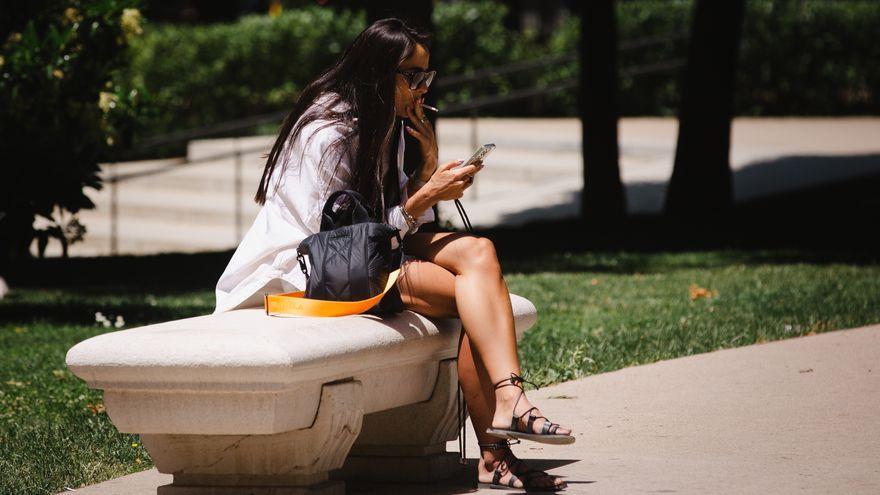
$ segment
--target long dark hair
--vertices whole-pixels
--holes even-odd
[[[359,34],[338,60],[304,88],[292,110],[286,117],[267,159],[255,200],[259,204],[265,203],[270,180],[288,138],[294,139],[308,123],[320,119],[329,122],[318,129],[341,124],[340,128],[347,130],[325,150],[320,166],[328,166],[324,158],[334,151],[340,157],[351,152],[351,143],[358,142],[352,166],[351,187],[362,194],[374,208],[380,203],[381,187],[378,176],[378,168],[390,142],[395,119],[395,75],[401,62],[411,55],[417,44],[430,48],[430,35],[396,18],[388,18],[376,21]],[[328,97],[319,107],[309,110],[320,97]],[[340,102],[348,104],[337,110],[333,108]],[[286,161],[282,159],[282,169],[278,173],[282,173]]]

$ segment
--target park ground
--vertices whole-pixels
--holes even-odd
[[[535,302],[540,318],[521,343],[523,368],[531,380],[547,385],[685,356],[880,323],[880,266],[872,253],[785,249],[709,249],[698,251],[657,252],[596,250],[529,254],[514,253],[501,259],[510,290]],[[33,270],[33,283],[17,288],[0,302],[0,342],[5,351],[0,358],[0,493],[57,493],[66,487],[75,488],[151,468],[151,460],[136,435],[118,433],[105,414],[100,391],[90,390],[64,367],[64,354],[74,343],[104,332],[131,327],[211,312],[215,301],[208,281],[228,258],[229,252],[194,255],[170,255],[150,257],[81,258],[75,263],[47,263]],[[579,406],[590,416],[589,423],[611,421],[588,400]],[[561,419],[570,413],[563,407],[547,406]],[[732,373],[726,386],[733,387],[738,378]],[[174,274],[172,279],[158,277],[157,273]],[[745,428],[749,425],[731,424],[731,429]],[[88,279],[89,272],[106,274]]]

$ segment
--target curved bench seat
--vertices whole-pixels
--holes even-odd
[[[260,309],[244,309],[157,324],[99,335],[78,343],[67,352],[66,362],[71,371],[93,388],[103,389],[106,412],[120,432],[140,433],[159,471],[175,474],[175,483],[164,487],[164,492],[181,493],[183,486],[213,487],[245,484],[251,487],[284,484],[293,486],[322,484],[335,490],[326,473],[340,467],[361,429],[364,415],[440,400],[444,415],[450,410],[449,392],[457,381],[453,364],[461,325],[459,319],[430,319],[409,311],[383,318],[367,315],[333,318],[270,318]],[[535,307],[525,298],[511,294],[518,339],[537,319]],[[434,432],[429,436],[437,445],[448,440]],[[304,463],[286,464],[279,459],[301,458]],[[235,454],[228,451],[235,441]]]

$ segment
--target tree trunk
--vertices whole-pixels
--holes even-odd
[[[582,139],[584,167],[584,188],[581,207],[582,217],[587,220],[612,221],[626,216],[626,204],[619,171],[617,95],[615,0],[592,0],[581,5],[582,32],[580,41],[581,73],[581,101]]]
[[[730,211],[733,201],[732,180],[729,159],[731,121],[737,58],[744,8],[744,0],[727,0],[722,2],[697,0],[688,57],[682,89],[677,147],[673,173],[668,188],[665,207],[667,214],[677,217],[695,219],[710,217],[716,218]]]

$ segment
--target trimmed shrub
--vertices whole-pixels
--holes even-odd
[[[203,26],[153,25],[132,47],[132,64],[125,87],[144,86],[154,100],[157,119],[148,125],[154,134],[289,108],[298,91],[339,55],[341,51],[365,26],[364,13],[310,6],[285,11],[281,16],[251,15],[232,23]],[[872,39],[880,20],[880,2],[865,0],[748,0],[740,56],[735,112],[740,115],[808,115],[877,114],[880,107],[874,88],[880,87],[880,46]],[[436,2],[434,13],[436,47],[431,59],[440,77],[465,74],[484,68],[576,52],[581,24],[577,16],[566,12],[545,43],[535,33],[510,31],[503,25],[508,6],[491,0]],[[694,0],[620,0],[616,6],[620,47],[630,40],[676,35],[680,37],[639,49],[621,49],[619,56],[621,115],[677,115],[681,67],[668,67],[664,71],[633,75],[629,71],[686,59]],[[442,88],[440,106],[462,102],[481,96],[504,94],[519,88],[544,87],[578,76],[577,61]],[[479,115],[514,116],[577,116],[577,90],[571,89],[512,104],[481,109]]]
[[[199,126],[290,107],[299,90],[338,57],[347,44],[365,27],[365,17],[361,12],[339,11],[311,6],[284,12],[276,17],[265,15],[248,15],[233,23],[191,26],[173,25],[157,25],[147,26],[145,35],[132,44],[130,66],[126,75],[130,85],[143,86],[150,92],[157,107],[157,118],[150,124],[154,133]]]

